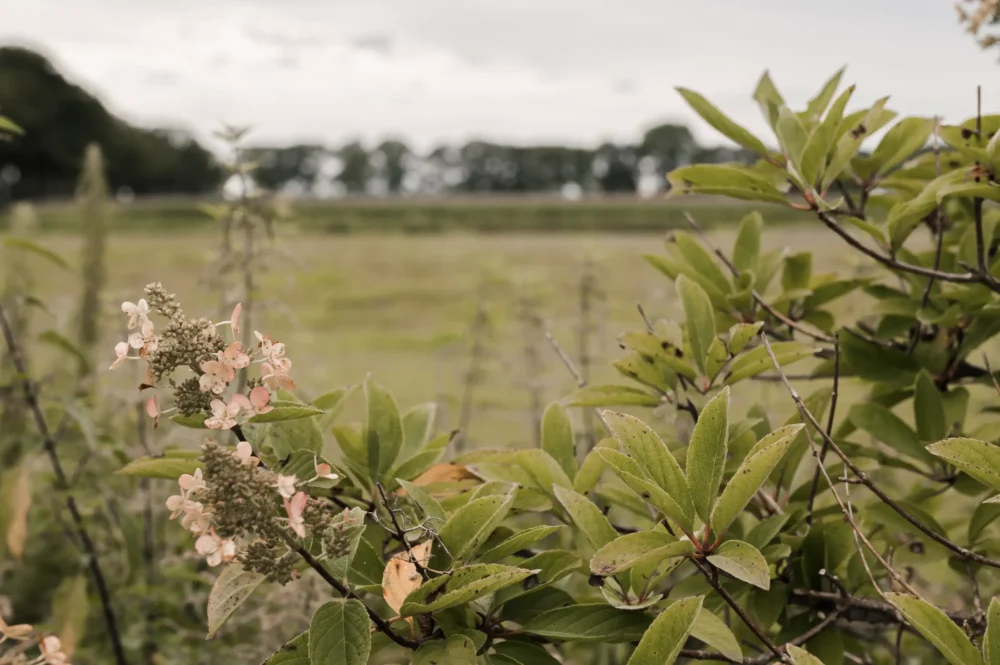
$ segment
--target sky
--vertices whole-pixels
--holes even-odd
[[[751,94],[759,75],[767,69],[792,108],[801,107],[840,66],[847,65],[844,82],[858,84],[851,109],[891,94],[889,107],[907,115],[942,115],[946,122],[959,122],[975,114],[975,86],[982,83],[984,109],[1000,110],[1000,66],[996,50],[984,54],[958,24],[952,0],[759,0],[281,0],[172,0],[163,3],[128,0],[45,0],[6,4],[0,22],[0,43],[30,46],[48,55],[65,75],[96,93],[113,111],[140,125],[185,127],[214,148],[210,133],[224,123],[253,125],[253,143],[280,144],[302,141],[336,144],[355,137],[370,142],[397,135],[419,149],[477,138],[518,143],[554,143],[587,146],[606,140],[635,141],[644,129],[665,121],[687,123],[701,142],[709,145],[726,143],[690,111],[674,90],[675,85],[696,89],[753,132],[770,136]]]

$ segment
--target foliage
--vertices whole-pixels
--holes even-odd
[[[801,111],[791,110],[766,73],[753,94],[775,134],[774,150],[692,90],[681,94],[710,125],[760,156],[756,163],[681,166],[670,173],[674,197],[707,194],[774,203],[807,213],[863,259],[860,269],[816,275],[811,254],[767,250],[762,238],[767,219],[755,212],[744,216],[732,252],[711,245],[692,216],[692,232],[678,232],[646,260],[673,284],[678,318],[650,320],[618,336],[624,355],[615,365],[624,383],[589,385],[561,347],[555,346],[580,388],[544,410],[537,448],[448,450],[457,433],[440,431],[433,405],[402,405],[372,377],[310,398],[292,383],[284,345],[260,333],[256,346],[238,340],[239,310],[220,322],[188,317],[158,283],[147,286],[144,299],[122,305],[133,335],[116,348],[117,361],[144,364],[148,414],[156,418],[178,410],[176,423],[209,435],[200,449],[120,458],[120,469],[107,482],[177,479],[167,505],[209,568],[222,568],[205,600],[207,633],[239,636],[259,597],[291,589],[289,607],[307,603],[311,615],[265,663],[344,665],[367,663],[664,664],[699,661],[798,665],[899,662],[996,664],[1000,546],[995,534],[1000,464],[996,402],[1000,386],[985,357],[998,333],[1000,116],[976,116],[959,126],[941,126],[935,118],[897,118],[882,98],[869,108],[848,110],[853,87],[839,93],[839,71]],[[592,412],[605,431],[593,446],[577,449],[575,411]],[[757,403],[765,381],[788,393],[788,410]],[[297,584],[307,578],[324,583],[323,603],[313,606]],[[344,421],[344,405],[362,402],[362,422]],[[861,145],[881,128],[886,130],[868,155]],[[40,416],[31,380],[20,388]],[[54,617],[95,617],[91,611],[53,613]],[[80,596],[68,582],[57,597]]]

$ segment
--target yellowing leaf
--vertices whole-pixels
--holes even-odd
[[[969,640],[963,631],[943,611],[923,600],[906,594],[896,593],[886,593],[884,597],[901,612],[908,623],[937,648],[951,665],[983,665],[983,660],[979,651]]]
[[[740,580],[766,590],[770,589],[770,581],[768,565],[762,554],[750,544],[742,541],[734,540],[725,542],[706,558],[714,566]]]
[[[433,466],[412,481],[412,484],[422,487],[438,483],[447,482],[453,482],[470,479],[478,479],[465,465],[454,463],[442,463]]]
[[[383,596],[389,606],[398,614],[407,596],[422,585],[423,578],[416,565],[426,566],[430,557],[433,540],[429,539],[423,543],[411,548],[409,552],[404,551],[396,554],[389,561],[384,570],[382,581],[382,588]]]
[[[22,464],[17,470],[13,470],[5,479],[3,490],[3,496],[5,507],[8,512],[6,523],[6,531],[5,538],[8,550],[15,559],[21,560],[23,556],[25,543],[28,533],[28,516],[32,500],[30,477],[26,466]]]

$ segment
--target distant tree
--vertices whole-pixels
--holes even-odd
[[[11,190],[15,198],[73,194],[87,144],[97,144],[106,157],[108,181],[112,189],[127,187],[140,194],[168,192],[199,193],[214,189],[221,177],[221,172],[212,155],[184,132],[170,129],[153,130],[137,128],[111,114],[97,98],[65,79],[45,57],[27,49],[2,46],[0,50],[0,107],[6,115],[24,129],[24,135],[14,140],[0,143],[0,170],[9,164],[17,168],[20,177]]]
[[[1000,47],[1000,33],[995,32],[989,33],[985,28],[1000,25],[1000,0],[964,0],[955,4],[959,17],[960,24],[964,26],[968,32],[974,36],[981,47],[985,49],[996,47]]]
[[[305,191],[310,190],[315,184],[322,159],[329,153],[324,146],[316,144],[298,144],[285,147],[248,147],[245,151],[245,157],[258,165],[254,173],[255,182],[270,190],[280,190],[293,183],[297,184]]]
[[[407,161],[413,154],[406,144],[399,140],[385,140],[376,148],[375,153],[381,162],[381,174],[385,181],[387,192],[395,194],[402,190],[404,180],[407,174]]]
[[[346,144],[339,149],[338,154],[343,164],[342,169],[337,178],[344,186],[349,193],[356,194],[365,193],[372,174],[370,155],[363,145],[358,141],[353,141]]]
[[[604,143],[597,149],[593,162],[593,173],[604,192],[612,193],[635,192],[637,183],[637,165],[638,161],[636,150],[630,146],[621,146],[611,143]]]
[[[699,148],[695,139],[688,128],[684,125],[668,124],[661,124],[646,131],[639,147],[640,155],[652,157],[656,160],[658,176],[664,177],[670,170],[689,164]]]

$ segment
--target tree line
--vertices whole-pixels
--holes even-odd
[[[689,163],[751,160],[746,150],[700,146],[686,125],[662,124],[647,130],[636,143],[605,143],[589,148],[553,145],[515,146],[476,140],[462,145],[440,145],[421,154],[397,138],[369,145],[355,139],[342,145],[304,144],[285,146],[246,146],[241,153],[256,164],[255,182],[269,189],[306,196],[467,193],[592,192],[624,193],[663,188],[667,171]],[[0,200],[72,196],[88,143],[97,143],[106,157],[108,182],[113,193],[137,195],[178,194],[195,195],[216,191],[223,181],[225,170],[214,155],[183,129],[137,127],[115,116],[95,96],[63,77],[46,57],[22,47],[0,47],[0,110],[25,130],[23,135],[0,143]]]

